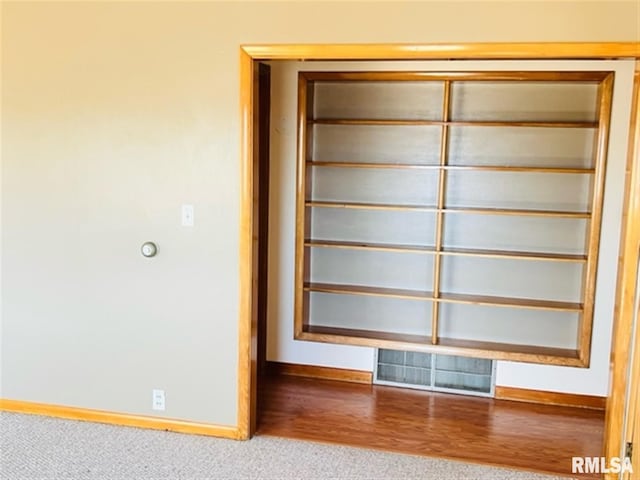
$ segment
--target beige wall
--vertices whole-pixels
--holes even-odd
[[[241,43],[560,41],[639,41],[638,2],[472,2],[346,3],[316,2],[198,3],[2,3],[2,397],[151,415],[151,388],[164,388],[168,394],[166,416],[229,425],[236,423],[239,180],[238,173],[238,48]],[[190,230],[179,225],[180,204],[195,204],[196,226]],[[138,249],[144,240],[157,241],[161,252],[155,259],[142,259]]]

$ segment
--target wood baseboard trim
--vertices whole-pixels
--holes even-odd
[[[235,427],[224,426],[173,419],[168,419],[156,417],[89,409],[6,399],[0,399],[0,411],[27,414],[39,415],[65,419],[94,422],[115,425],[167,431],[189,434],[193,434],[235,439],[241,439],[240,430]]]
[[[310,365],[294,364],[270,361],[267,364],[267,371],[272,374],[281,375],[286,375],[311,378],[340,381],[363,384],[372,384],[373,378],[373,373],[369,371],[345,369]]]
[[[600,410],[605,410],[607,397],[544,391],[509,387],[495,386],[495,399],[516,401],[563,406],[577,407]]]

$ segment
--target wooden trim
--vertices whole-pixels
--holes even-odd
[[[59,405],[48,404],[6,399],[0,399],[0,411],[27,414],[41,415],[51,417],[116,425],[168,431],[228,438],[233,439],[240,439],[244,437],[238,428],[176,419],[171,419],[90,409]]]
[[[332,284],[313,282],[303,283],[303,290],[309,292],[316,292],[336,294],[371,296],[427,301],[438,303],[457,303],[500,307],[534,309],[580,312],[583,312],[583,305],[578,303],[550,300],[539,300],[526,298],[463,294],[443,292],[437,292],[383,287],[374,287],[363,285],[339,284]]]
[[[437,206],[398,204],[365,203],[325,201],[306,201],[304,206],[319,208],[363,209],[372,210],[411,211],[416,211],[451,214],[505,215],[568,218],[587,219],[591,218],[591,212],[543,210],[523,209],[491,208],[479,207],[460,207],[438,208]]]
[[[638,259],[640,244],[640,62],[636,62],[628,152],[622,228],[614,319],[610,368],[610,386],[605,423],[605,457],[621,457],[623,448],[624,422],[629,374],[631,345],[630,341],[635,307],[636,284],[638,273]],[[606,477],[613,479],[614,475]]]
[[[623,443],[631,442],[636,452],[640,445],[640,404],[640,364],[640,328],[637,323],[640,318],[640,304],[636,303],[637,307],[635,324],[635,339],[630,340],[635,344],[632,348],[632,359],[630,365],[629,387],[627,400],[628,410],[626,417],[625,436]],[[634,473],[627,473],[623,480],[640,480],[640,455],[636,454],[632,454],[632,466]],[[636,291],[636,296],[640,296],[640,291]]]
[[[442,260],[440,253],[443,247],[443,233],[444,213],[447,179],[447,171],[443,168],[448,164],[449,150],[449,125],[451,105],[451,81],[445,80],[443,84],[443,96],[441,117],[443,122],[441,127],[440,138],[440,147],[437,196],[437,211],[436,215],[433,269],[433,297],[436,298],[440,297]],[[439,331],[440,303],[434,301],[432,305],[431,320],[431,343],[435,345],[438,341]]]
[[[613,58],[640,58],[640,42],[608,42],[604,43],[584,42],[546,42],[544,43],[457,43],[413,44],[316,44],[298,45],[292,44],[246,45],[240,47],[255,60],[299,60],[303,59],[324,60],[405,60],[496,59],[590,59]]]
[[[528,81],[546,81],[563,82],[586,81],[601,82],[609,73],[605,71],[568,71],[564,72],[552,71],[501,71],[496,71],[362,71],[306,71],[301,73],[307,81],[354,82],[372,82],[435,81],[448,81],[452,82],[465,81],[515,81],[519,80]]]
[[[285,375],[330,380],[340,381],[363,384],[372,384],[373,380],[373,373],[369,371],[338,368],[310,365],[294,364],[270,361],[267,364],[269,373],[279,375]]]
[[[308,160],[308,145],[306,123],[307,119],[308,91],[308,83],[302,71],[298,73],[298,87],[297,96],[298,100],[297,117],[297,153],[296,186],[295,265],[294,283],[295,287],[294,296],[294,338],[301,334],[305,324],[308,320],[305,314],[305,295],[302,287],[305,277],[305,247],[304,242],[306,227],[306,190],[307,182],[306,165]]]
[[[470,127],[513,127],[536,128],[597,128],[598,122],[576,121],[515,121],[481,120],[431,120],[409,119],[353,119],[331,118],[321,118],[319,119],[307,119],[306,124],[325,125],[368,126],[450,126],[459,127],[463,126]]]
[[[628,401],[629,409],[627,416],[626,427],[626,434],[624,442],[631,442],[634,449],[639,449],[640,443],[640,346],[640,328],[637,323],[640,318],[640,304],[636,312],[635,343],[633,353],[633,362],[630,367],[632,370],[630,377],[630,385]],[[636,476],[630,475],[624,480],[640,480],[640,454],[632,454],[632,467]],[[636,295],[640,295],[639,291]]]
[[[577,339],[578,349],[586,367],[590,362],[596,281],[604,195],[605,178],[608,152],[609,134],[612,106],[614,74],[610,73],[599,86],[598,121],[598,129],[594,141],[594,161],[595,173],[592,186],[591,220],[589,224],[587,235],[587,262],[584,269],[582,295],[584,306],[583,312],[579,319],[579,333]]]
[[[588,175],[595,173],[595,168],[549,167],[525,166],[483,165],[448,165],[409,163],[384,163],[380,162],[374,163],[339,161],[307,161],[307,166],[316,167],[341,168],[387,169],[397,169],[402,170],[406,169],[429,170],[466,171],[491,172],[526,173],[580,174]]]
[[[487,358],[498,360],[519,361],[525,362],[579,367],[584,366],[576,350],[547,347],[542,347],[479,341],[453,339],[440,337],[438,345],[432,345],[430,336],[372,331],[333,327],[315,326],[309,326],[296,338],[303,340],[328,343],[403,350],[452,355]]]
[[[257,354],[257,323],[254,323],[254,306],[253,283],[254,274],[253,269],[253,234],[254,216],[253,199],[254,195],[253,172],[254,160],[253,153],[254,147],[253,143],[254,75],[254,61],[245,51],[241,49],[239,62],[240,66],[240,117],[241,121],[240,170],[240,184],[241,202],[239,244],[239,267],[238,372],[237,384],[238,394],[238,409],[237,416],[239,436],[244,439],[249,438],[253,433],[257,416],[255,409],[255,401],[257,394],[257,374],[256,370]]]
[[[584,263],[587,259],[585,255],[539,252],[532,252],[509,250],[472,249],[452,247],[454,248],[443,248],[438,251],[439,255],[458,256],[465,256],[487,258],[498,258],[528,260],[542,260],[554,262],[567,262]],[[377,243],[371,243],[347,241],[325,240],[305,239],[305,246],[317,248],[330,248],[364,250],[374,250],[400,252],[419,254],[435,255],[436,251],[434,246],[403,244]]]
[[[587,408],[592,409],[605,410],[607,397],[587,395],[535,390],[518,388],[501,386],[495,386],[495,397],[496,399],[563,406]]]

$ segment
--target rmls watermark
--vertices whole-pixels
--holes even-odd
[[[572,457],[572,473],[591,473],[602,474],[611,473],[615,474],[620,473],[633,473],[633,469],[631,459],[628,457],[623,458],[617,457],[613,457],[609,458],[605,457]]]

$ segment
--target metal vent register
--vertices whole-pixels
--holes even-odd
[[[392,385],[401,387],[485,396],[494,396],[495,374],[495,362],[491,360],[465,357],[383,349],[377,349],[374,376],[374,384]]]

